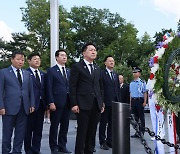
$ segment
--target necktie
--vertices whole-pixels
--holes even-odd
[[[20,71],[19,69],[15,70],[17,71],[17,77],[20,84],[21,87],[22,85],[22,80],[21,76]]]
[[[89,64],[91,72],[90,73],[93,77],[94,73],[93,64]]]
[[[113,72],[110,72],[111,80],[114,80]]]
[[[66,80],[67,82],[67,75],[66,77],[65,67],[62,67],[63,75],[63,76]]]
[[[113,72],[110,72],[112,82],[114,83],[112,84],[115,84],[114,75],[113,77]]]
[[[37,70],[33,71],[35,72],[35,77],[38,84],[39,85],[41,85],[40,79],[38,73],[38,71]]]

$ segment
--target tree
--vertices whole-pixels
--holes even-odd
[[[177,25],[178,23],[177,27],[177,31],[180,32],[180,18],[178,22]]]
[[[42,62],[42,67],[43,65],[45,70],[46,69],[50,66],[50,19],[50,2],[46,0],[26,0],[27,7],[25,8],[21,8],[22,12],[22,20],[29,31],[30,35],[29,34],[30,39],[33,44],[30,48],[33,50],[31,51],[37,51],[41,53],[43,64]],[[59,46],[63,48],[67,49],[67,51],[71,51],[68,48],[72,49],[71,45],[72,43],[71,38],[70,23],[68,20],[68,14],[66,10],[61,6],[59,6],[60,26],[60,33]],[[70,55],[70,53],[67,54]]]
[[[148,55],[152,53],[152,50],[154,50],[154,43],[151,39],[150,35],[146,34],[148,33],[146,31],[139,41],[139,49],[138,47],[139,52],[138,57],[142,55],[147,57]]]
[[[147,81],[147,80],[149,77],[150,72],[149,67],[149,66],[148,62],[154,50],[154,43],[151,39],[149,35],[145,32],[143,36],[142,37],[139,42],[138,55],[139,59],[138,63],[140,67],[143,71],[142,73],[142,77]]]
[[[40,46],[42,51],[42,52],[49,46],[50,30],[50,3],[45,0],[26,0],[27,8],[21,8],[22,12],[22,20],[25,24],[26,27],[31,34],[34,34],[35,38],[33,39],[37,39],[39,44],[42,46]]]
[[[71,28],[74,33],[73,36],[73,41],[75,45],[74,59],[75,58],[79,58],[81,53],[81,49],[82,45],[86,42],[92,42],[96,43],[99,52],[100,52],[105,48],[108,46],[119,37],[120,33],[122,27],[121,26],[125,24],[125,20],[119,16],[119,14],[115,13],[117,14],[110,13],[108,9],[100,9],[92,8],[87,6],[84,6],[80,7],[75,7],[71,8],[71,13],[70,11],[69,16],[71,23]]]
[[[116,62],[116,65],[115,70],[120,74],[124,75],[129,83],[132,76],[131,67],[134,67],[132,66],[136,65],[136,60],[137,54],[136,52],[138,47],[137,30],[132,23],[124,23],[124,25],[121,25],[121,29],[120,29],[118,34],[118,38],[110,44],[104,49],[99,53],[98,58],[99,65],[103,66],[103,61],[104,57],[108,55],[112,55],[114,58]]]
[[[9,57],[10,57],[11,52],[7,51],[6,49],[8,46],[7,42],[5,41],[1,38],[0,39],[0,69],[7,67],[10,65]]]

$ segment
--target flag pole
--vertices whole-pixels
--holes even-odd
[[[55,52],[59,49],[59,7],[58,0],[50,0],[50,41],[51,39],[50,44],[50,50],[51,56],[50,54],[51,64],[50,62],[51,66],[52,66],[56,64],[55,56]]]

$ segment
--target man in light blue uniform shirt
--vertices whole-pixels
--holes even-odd
[[[130,105],[133,113],[137,122],[140,120],[141,124],[141,129],[140,129],[143,134],[144,132],[145,123],[144,110],[145,105],[146,107],[147,96],[147,92],[146,85],[145,81],[141,80],[140,78],[142,70],[140,68],[136,67],[133,70],[133,76],[134,80],[130,83]],[[138,137],[140,136],[136,133],[130,137],[132,137],[133,138]]]

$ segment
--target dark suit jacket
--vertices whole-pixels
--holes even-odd
[[[23,102],[24,109],[27,115],[29,112],[30,107],[34,107],[35,102],[34,100],[34,96],[32,79],[30,73],[26,70],[22,69],[23,79],[22,87],[21,87],[17,78],[11,66],[10,67],[0,70],[0,109],[4,109],[3,108],[6,110],[6,115],[16,115],[19,111],[22,104]]]
[[[129,85],[127,84],[123,84],[123,85],[120,89],[120,96],[119,94],[120,98],[120,102],[125,103],[129,103],[130,98]]]
[[[26,70],[29,71],[31,74],[32,79],[33,83],[33,87],[35,100],[35,110],[38,110],[40,102],[40,97],[42,101],[44,107],[46,107],[45,96],[45,82],[44,84],[45,78],[45,73],[43,71],[39,70],[40,71],[41,81],[41,85],[38,84],[36,79],[31,69],[29,68]]]
[[[103,104],[103,87],[100,69],[98,66],[94,65],[94,77],[91,76],[89,72],[88,68],[84,61],[82,61],[73,65],[71,69],[70,84],[70,97],[71,107],[78,105],[80,109],[89,110],[91,110],[93,104],[94,98],[95,96],[97,99],[99,109],[101,109]]]
[[[114,80],[112,80],[107,70],[105,69],[106,70],[102,70],[103,85],[104,89],[104,102],[106,106],[110,106],[112,105],[112,101],[119,101],[119,92],[120,90],[119,85],[119,81],[117,73],[113,72]]]
[[[67,83],[61,72],[58,66],[56,65],[47,70],[47,92],[48,104],[53,103],[55,103],[56,107],[64,107],[66,103],[67,99],[67,96],[69,92],[69,83],[70,71],[67,67],[66,70],[68,80]]]

